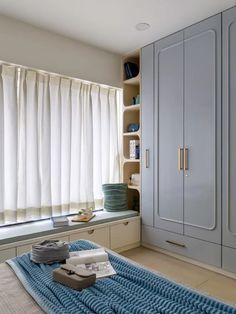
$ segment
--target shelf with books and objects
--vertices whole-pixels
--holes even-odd
[[[124,105],[125,107],[132,106],[139,104],[140,104],[140,78],[139,51],[130,54],[124,57],[123,62],[123,89]]]
[[[128,81],[123,82],[123,89],[124,105],[126,109],[128,107],[137,108],[136,106],[140,104],[140,87],[139,80],[138,78],[138,83],[137,85],[129,84],[125,83]],[[133,79],[128,80],[129,81]]]
[[[141,140],[140,123],[140,112],[141,108],[140,95],[140,62],[139,50],[126,55],[123,59],[123,161],[122,168],[123,182],[128,185],[128,208],[139,211],[140,191],[140,144]]]

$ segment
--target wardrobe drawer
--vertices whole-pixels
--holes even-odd
[[[16,256],[16,249],[14,248],[9,248],[11,249],[0,250],[0,263],[4,262],[5,260],[10,259]]]
[[[77,233],[74,233],[69,236],[71,241],[82,239],[89,240],[94,242],[105,247],[109,248],[110,244],[109,237],[109,227],[103,227],[101,228],[92,228],[88,229],[85,231],[81,231]]]
[[[236,249],[231,248],[223,246],[222,247],[222,268],[227,271],[234,272],[236,273]]]
[[[60,240],[66,242],[70,241],[68,236],[62,236],[57,237],[57,235],[52,236],[40,238],[39,239],[35,238],[34,241],[34,242],[28,244],[17,246],[16,250],[17,254],[17,256],[21,255],[30,251],[31,251],[32,245],[40,242],[44,240],[54,239],[56,240]]]
[[[143,226],[142,241],[144,245],[147,244],[159,247],[161,248],[199,261],[216,266],[217,267],[221,267],[221,245],[204,241],[186,236],[177,234],[163,230],[149,227],[147,226]]]
[[[111,225],[110,229],[111,241],[111,249],[119,249],[119,248],[138,243],[140,242],[140,218],[136,219],[138,220],[126,221],[120,222],[116,224]]]

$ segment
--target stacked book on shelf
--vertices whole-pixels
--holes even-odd
[[[129,142],[130,154],[130,158],[131,160],[138,159],[139,159],[140,151],[140,141],[138,140],[130,140]]]
[[[139,68],[138,65],[132,62],[126,62],[124,63],[124,67],[125,75],[126,79],[130,79],[137,76],[139,72]]]

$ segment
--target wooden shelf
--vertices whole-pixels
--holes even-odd
[[[133,85],[138,86],[140,83],[140,72],[137,76],[130,79],[125,80],[124,79],[123,84],[129,85]]]
[[[132,159],[124,158],[123,161],[125,163],[130,163],[128,162],[133,163],[139,163],[140,161],[140,159]]]
[[[134,104],[136,105],[132,105],[124,106],[123,110],[126,111],[139,111],[140,109],[140,104]]]
[[[123,136],[128,137],[130,137],[135,136],[133,137],[137,136],[140,137],[140,131],[136,131],[138,132],[127,132],[123,133]]]

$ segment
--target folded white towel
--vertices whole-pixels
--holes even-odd
[[[139,173],[135,173],[131,175],[131,185],[138,185],[136,186],[140,185],[140,174]]]

